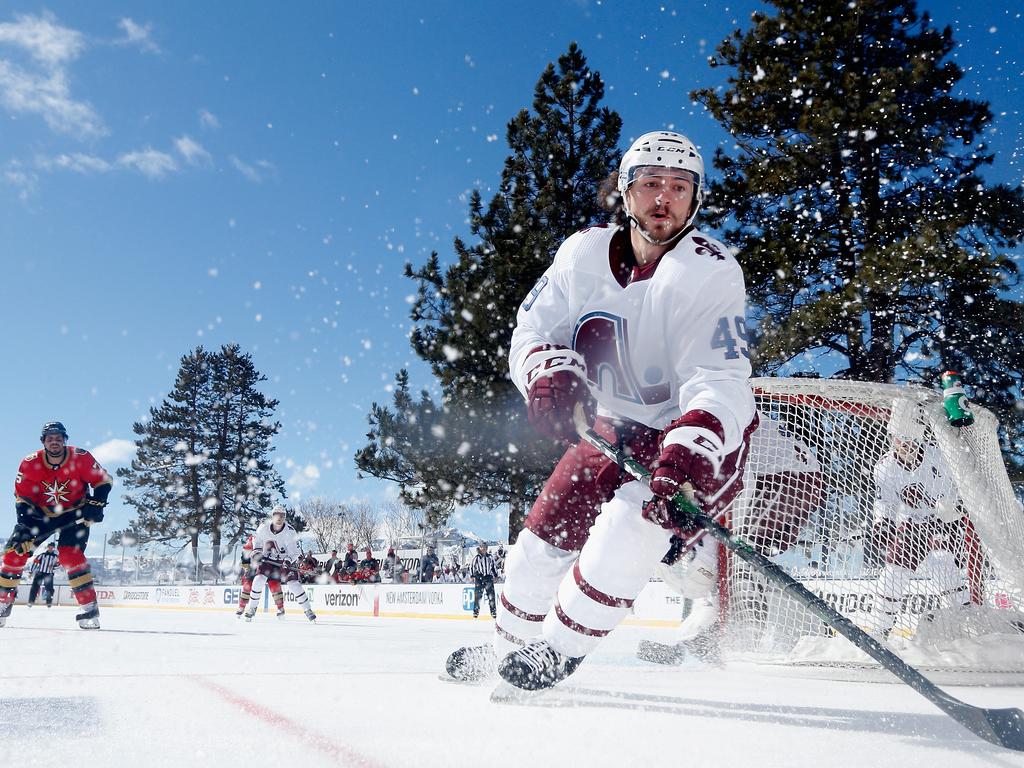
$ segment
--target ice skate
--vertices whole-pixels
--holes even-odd
[[[286,610],[282,607],[277,610],[276,614],[276,618],[280,620],[285,620]]]
[[[76,615],[76,620],[80,628],[85,629],[100,629],[99,616],[99,611],[97,606],[93,605],[92,608],[86,610]]]
[[[523,690],[540,690],[548,688],[570,676],[579,666],[585,657],[573,657],[565,656],[552,649],[545,640],[537,640],[524,647],[510,653],[498,664],[499,675],[508,683]]]
[[[311,622],[315,622],[317,618],[313,610],[307,607],[305,610],[305,617]],[[283,609],[279,614],[280,617],[283,613]]]
[[[637,657],[642,660],[663,665],[681,665],[686,656],[686,649],[683,643],[667,644],[646,640],[642,640],[637,647]]]
[[[706,664],[721,665],[720,639],[722,626],[719,618],[718,599],[705,598],[693,601],[680,627],[677,646],[680,653],[689,655]]]
[[[13,603],[0,603],[0,627],[4,626],[8,617],[9,617],[13,608]]]
[[[246,609],[243,615],[246,622],[251,622],[255,614],[256,610],[256,606],[251,606]]]
[[[492,644],[460,648],[450,654],[446,662],[446,670],[451,679],[460,682],[475,682],[494,675],[497,670],[497,660]]]
[[[28,608],[32,608],[34,605],[34,603],[30,602],[26,603],[26,605]]]
[[[235,614],[236,618],[241,618],[243,615],[245,610],[243,607],[239,607],[236,611]]]

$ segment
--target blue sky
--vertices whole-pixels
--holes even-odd
[[[269,379],[263,391],[281,401],[276,456],[291,497],[391,498],[395,490],[375,480],[357,480],[351,455],[363,442],[370,402],[389,401],[394,372],[406,365],[417,388],[432,382],[407,345],[409,302],[415,286],[401,275],[404,262],[422,263],[433,249],[450,260],[454,236],[465,235],[468,194],[479,187],[489,200],[506,154],[505,125],[531,98],[539,73],[575,40],[607,84],[606,104],[624,117],[623,143],[648,130],[669,126],[688,134],[709,157],[716,146],[732,146],[713,119],[687,99],[690,89],[723,82],[727,73],[706,66],[715,45],[763,4],[552,0],[545,2],[397,2],[378,9],[367,3],[168,2],[15,2],[0,5],[0,333],[7,374],[0,378],[0,464],[13,478],[19,459],[36,447],[42,422],[64,420],[74,443],[96,448],[110,469],[127,460],[132,426],[171,388],[180,357],[196,346],[239,342]],[[922,3],[939,25],[953,24],[966,95],[991,101],[996,118],[988,139],[998,155],[988,179],[1019,185],[1022,179],[1021,12],[1014,2]],[[492,538],[504,537],[506,512],[461,512],[457,523]],[[115,490],[104,529],[121,528],[132,515]]]

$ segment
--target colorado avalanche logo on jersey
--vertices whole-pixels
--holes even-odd
[[[659,368],[652,367],[644,371],[643,384],[634,371],[628,354],[629,346],[628,328],[626,319],[608,312],[596,311],[585,314],[578,322],[573,335],[572,346],[586,361],[588,378],[599,390],[616,398],[640,404],[651,405],[668,401],[671,395],[670,384],[663,380],[664,372]]]

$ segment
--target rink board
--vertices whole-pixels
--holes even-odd
[[[473,588],[472,584],[412,584],[322,585],[303,585],[317,615],[472,620]],[[163,586],[129,585],[127,586],[96,586],[98,602],[102,608],[142,607],[150,609],[217,611],[236,611],[240,596],[240,585],[196,586]],[[648,626],[673,626],[679,623],[682,599],[662,582],[650,582],[636,601],[631,615],[625,621]],[[69,586],[55,587],[55,604],[75,605]],[[261,600],[260,611],[268,611],[274,606],[266,589]],[[18,591],[18,603],[27,601],[28,585],[22,584]],[[489,605],[485,594],[481,600],[481,617],[489,617]],[[296,610],[293,597],[286,590],[285,597],[289,610]],[[502,584],[495,584],[496,599],[500,599]]]

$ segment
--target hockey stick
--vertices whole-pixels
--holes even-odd
[[[792,577],[748,543],[703,513],[693,500],[681,493],[672,499],[677,508],[760,574],[821,619],[828,626],[844,637],[971,732],[991,743],[1013,750],[1024,751],[1024,712],[1017,708],[990,709],[973,706],[959,700],[942,690]],[[651,472],[636,460],[622,454],[616,447],[598,434],[578,414],[574,420],[578,434],[633,477],[645,484],[650,482]]]

